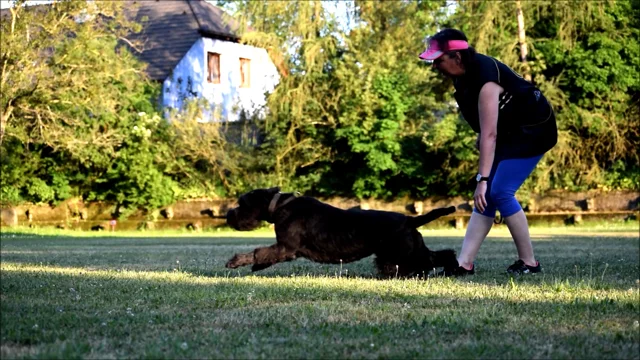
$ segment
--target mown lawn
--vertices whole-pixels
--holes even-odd
[[[189,236],[176,233],[155,237],[156,233],[94,234],[56,231],[37,234],[26,232],[8,233],[4,228],[1,240],[1,359],[18,358],[341,358],[582,358],[640,359],[639,239],[637,222],[615,228],[533,228],[534,244],[545,273],[511,279],[504,271],[515,259],[515,247],[503,226],[493,230],[478,256],[476,276],[461,279],[377,280],[371,258],[347,265],[322,265],[303,260],[278,265],[253,275],[247,268],[229,271],[223,265],[234,253],[273,243],[272,232],[263,231],[247,234],[215,232]],[[425,231],[425,242],[433,249],[460,248],[463,230]]]

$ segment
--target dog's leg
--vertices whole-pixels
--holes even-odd
[[[454,268],[458,268],[458,263],[455,250],[448,249],[447,250],[431,251],[431,256],[433,267],[443,267],[447,269]]]
[[[422,238],[418,234],[420,248],[405,255],[396,254],[390,256],[389,251],[385,253],[378,253],[375,261],[380,275],[384,278],[397,278],[418,276],[422,278],[427,276],[429,272],[436,268],[443,267],[447,269],[458,266],[455,250],[449,249],[437,251],[432,251],[422,244]]]
[[[253,264],[254,260],[254,252],[248,252],[250,253],[236,254],[227,262],[226,267],[234,269],[239,267]]]
[[[254,252],[254,264],[252,267],[252,271],[258,271],[264,269],[273,265],[280,262],[290,261],[296,259],[295,253],[289,250],[284,246],[280,244],[275,244],[269,247],[258,248]]]
[[[379,276],[386,279],[393,278],[398,276],[399,268],[398,264],[393,264],[387,260],[377,256],[374,261],[377,268]]]
[[[403,278],[415,276],[423,276],[418,272],[419,267],[412,263],[405,260],[401,261],[395,261],[391,259],[378,256],[375,259],[375,264],[378,270],[379,277],[386,279],[397,278]]]

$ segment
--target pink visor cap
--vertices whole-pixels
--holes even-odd
[[[465,50],[469,48],[468,42],[463,40],[449,40],[446,49],[440,49],[437,41],[431,40],[428,47],[424,52],[419,55],[419,58],[423,60],[434,60],[442,56],[445,51]]]

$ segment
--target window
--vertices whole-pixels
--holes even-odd
[[[250,59],[240,58],[240,74],[241,78],[240,87],[243,88],[249,88],[250,86]]]
[[[208,52],[208,75],[207,79],[209,83],[220,84],[220,54],[216,53]]]

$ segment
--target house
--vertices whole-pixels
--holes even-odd
[[[242,111],[250,114],[262,110],[266,102],[266,93],[272,91],[279,82],[279,74],[265,49],[242,44],[236,31],[240,25],[221,9],[203,0],[127,0],[125,7],[130,16],[143,25],[142,33],[130,34],[130,40],[143,45],[131,49],[132,53],[147,65],[147,73],[150,79],[163,83],[159,103],[165,109],[181,109],[187,99],[205,99],[207,105],[200,107],[204,110],[200,122],[238,120]],[[9,9],[1,9],[0,14],[3,18],[10,16]],[[39,9],[47,9],[50,4],[32,6]],[[88,15],[76,21],[86,21],[93,18]]]
[[[181,109],[186,99],[206,99],[207,106],[200,121],[236,121],[243,110],[249,113],[262,109],[266,102],[266,93],[272,91],[279,81],[279,74],[265,49],[241,44],[235,30],[240,25],[221,9],[203,0],[145,0],[140,1],[130,1],[133,5],[129,9],[138,22],[143,22],[143,31],[133,36],[133,40],[139,40],[143,44],[139,52],[131,51],[148,65],[147,72],[150,78],[162,83],[162,92],[159,100],[162,107],[166,108]]]

